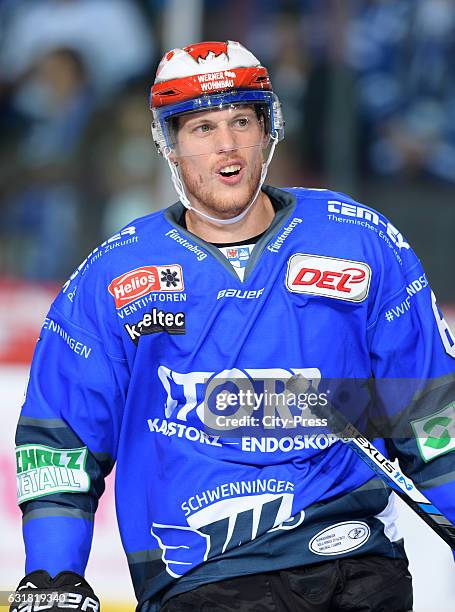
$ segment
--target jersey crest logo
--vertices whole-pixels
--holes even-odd
[[[236,248],[228,248],[226,251],[226,256],[227,258],[233,266],[238,268],[242,268],[246,267],[248,261],[250,256],[250,249],[247,247],[238,247]]]
[[[288,262],[286,278],[286,287],[291,292],[331,298],[353,302],[361,302],[367,297],[371,279],[371,269],[366,263],[355,261],[330,257],[297,253],[291,256]]]

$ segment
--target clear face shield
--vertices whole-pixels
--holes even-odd
[[[172,156],[177,160],[188,157],[216,155],[248,149],[262,150],[266,148],[269,142],[269,131],[270,120],[267,116],[268,109],[264,104],[248,105],[230,104],[214,109],[188,112],[169,119],[169,146],[172,150]]]
[[[160,151],[168,161],[175,187],[184,205],[212,221],[223,224],[235,223],[244,216],[258,195],[263,183],[276,144],[284,135],[279,101],[272,92],[240,92],[228,92],[175,105],[170,109],[154,109],[155,120],[152,129],[155,141]],[[193,179],[199,181],[207,198],[216,196],[221,200],[238,199],[243,200],[246,196],[248,205],[241,214],[229,219],[214,218],[194,208],[188,200],[186,188],[193,183]]]

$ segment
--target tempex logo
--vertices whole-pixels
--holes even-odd
[[[183,291],[184,287],[183,280],[183,275],[181,266],[177,264],[172,264],[161,266],[144,266],[130,271],[114,279],[110,284],[108,288],[115,301],[115,305],[117,309],[121,308],[134,301],[154,291]]]
[[[371,269],[366,263],[336,258],[302,254],[295,254],[289,259],[286,280],[286,287],[291,292],[322,296],[354,302],[361,302],[367,297],[371,278]]]

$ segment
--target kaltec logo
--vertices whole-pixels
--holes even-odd
[[[162,311],[154,307],[151,312],[145,314],[141,320],[134,324],[125,324],[125,329],[133,342],[137,346],[140,336],[164,332],[173,335],[182,335],[186,333],[185,324],[185,314],[182,312],[175,313]]]

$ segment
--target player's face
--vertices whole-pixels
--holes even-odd
[[[180,174],[185,186],[188,197],[194,206],[220,218],[230,218],[242,212],[251,201],[257,188],[261,173],[263,158],[263,150],[268,140],[264,132],[263,121],[259,119],[253,106],[238,106],[226,109],[203,111],[179,117],[175,158],[180,167]]]

